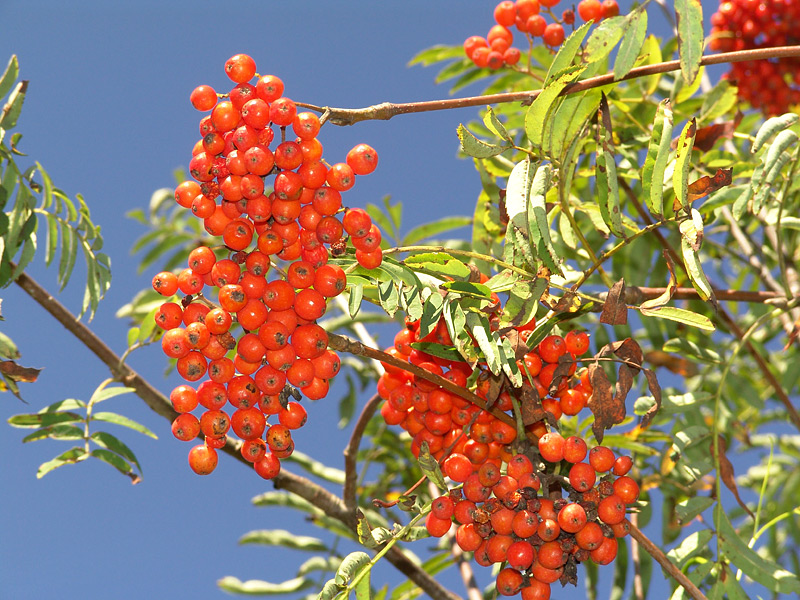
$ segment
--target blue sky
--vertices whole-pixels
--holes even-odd
[[[25,135],[20,147],[46,168],[56,185],[72,196],[80,192],[91,207],[94,222],[102,226],[114,278],[92,326],[116,352],[124,352],[127,327],[113,313],[149,282],[153,272],[139,276],[129,247],[145,231],[124,216],[127,210],[146,207],[153,190],[174,185],[172,170],[187,166],[200,115],[188,104],[189,93],[197,84],[230,85],[221,68],[228,57],[241,51],[255,57],[259,72],[281,76],[292,99],[324,105],[358,107],[385,101],[411,101],[447,97],[447,89],[433,85],[435,70],[405,66],[416,52],[437,43],[459,44],[469,35],[484,34],[490,25],[493,3],[273,2],[58,2],[5,0],[0,6],[0,63],[18,54],[22,78],[31,80],[18,130]],[[189,445],[173,440],[166,422],[149,411],[137,397],[129,395],[109,401],[107,408],[139,420],[159,434],[157,442],[127,431],[115,431],[137,454],[144,468],[144,482],[134,487],[108,466],[90,462],[56,471],[39,481],[35,477],[37,466],[66,448],[49,441],[20,446],[22,432],[6,427],[0,437],[0,540],[0,582],[4,597],[20,600],[48,598],[223,598],[214,581],[225,575],[279,581],[290,577],[306,556],[289,551],[236,545],[239,537],[251,529],[285,528],[312,535],[317,533],[293,513],[251,507],[250,498],[272,487],[225,457],[211,478],[194,477],[185,463]],[[480,184],[470,162],[457,160],[456,126],[475,117],[475,110],[406,116],[347,128],[326,128],[321,135],[328,159],[340,160],[355,143],[369,142],[381,156],[377,172],[360,180],[347,199],[353,206],[378,201],[386,194],[405,205],[404,229],[449,214],[471,214]],[[23,365],[45,367],[37,384],[22,386],[28,407],[7,394],[2,397],[3,418],[66,398],[86,399],[109,373],[92,355],[13,286],[2,292],[3,329],[20,347]],[[298,449],[321,458],[340,453],[348,433],[336,430],[336,402],[314,404],[309,424],[295,437]],[[154,348],[134,354],[130,363],[166,394],[178,381],[177,376],[163,377],[165,359]],[[73,282],[59,298],[77,312],[82,295],[80,265]],[[29,270],[42,284],[55,292],[55,271],[45,269],[40,259]],[[380,576],[398,580],[388,567]],[[572,597],[582,597],[582,581]]]

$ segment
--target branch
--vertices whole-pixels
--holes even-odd
[[[378,407],[381,401],[381,397],[375,393],[368,401],[362,410],[352,432],[348,445],[344,451],[345,467],[345,479],[343,489],[343,498],[345,506],[352,511],[356,508],[356,485],[357,475],[356,466],[358,449],[364,432],[368,424]]]
[[[727,289],[729,290],[715,290],[715,295],[719,300],[754,303],[766,303],[776,300],[787,300],[786,295],[780,292],[737,290]],[[661,287],[648,287],[626,286],[625,300],[626,304],[638,304],[643,301],[661,296],[668,289]],[[699,293],[693,288],[677,287],[672,295],[673,300],[695,300],[700,299]]]
[[[17,284],[37,303],[59,322],[107,366],[115,379],[135,390],[137,395],[156,413],[172,422],[178,414],[172,408],[170,401],[146,380],[126,364],[93,332],[34,280],[23,272],[16,280]],[[272,480],[276,489],[285,489],[308,501],[327,515],[338,520],[354,531],[356,526],[355,512],[348,510],[343,500],[315,483],[301,476],[283,470]],[[456,597],[397,548],[391,548],[386,555],[388,561],[432,598],[436,600],[452,600]],[[244,459],[239,451],[240,445],[229,438],[222,450],[240,462],[252,468],[251,464]]]
[[[397,103],[385,102],[367,107],[352,109],[344,108],[322,107],[311,104],[297,102],[297,105],[323,114],[323,120],[339,126],[352,125],[358,122],[369,120],[388,120],[397,115],[472,107],[482,107],[487,105],[520,101],[529,104],[538,96],[541,90],[502,93],[470,97],[406,103]],[[673,60],[635,68],[622,78],[615,81],[613,73],[592,77],[566,86],[559,95],[574,94],[620,81],[680,70],[680,60]],[[800,56],[800,46],[784,46],[782,47],[755,49],[711,55],[704,55],[700,62],[700,66]]]
[[[694,600],[708,600],[696,585],[690,581],[686,575],[672,563],[662,550],[655,545],[637,526],[631,523],[630,535],[635,540],[654,558],[671,577],[675,579]]]

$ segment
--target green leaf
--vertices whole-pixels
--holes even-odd
[[[498,137],[511,143],[512,139],[505,127],[499,119],[498,119],[491,106],[487,106],[483,119],[484,125],[493,133]]]
[[[106,387],[104,386],[97,389],[93,394],[89,401],[90,404],[97,404],[103,401],[116,396],[128,393],[134,393],[136,392],[135,388],[127,387]]]
[[[470,269],[466,264],[446,253],[442,252],[436,253],[428,253],[416,255],[407,258],[404,262],[407,265],[423,269],[429,272],[446,277],[462,280],[468,279],[471,273]]]
[[[123,474],[130,476],[133,476],[133,470],[131,466],[124,458],[113,452],[103,448],[93,449],[90,455],[114,467]]]
[[[428,477],[429,481],[436,485],[440,490],[447,490],[448,488],[438,462],[431,454],[426,441],[423,441],[420,448],[418,459],[418,463],[424,475]]]
[[[531,185],[529,201],[527,208],[531,239],[532,239],[538,256],[550,270],[554,274],[561,275],[560,260],[552,244],[546,206],[546,196],[551,184],[552,167],[549,163],[538,169]]]
[[[458,293],[462,295],[480,299],[491,300],[491,292],[487,286],[481,283],[465,281],[454,281],[450,282],[443,282],[439,288]]]
[[[389,316],[393,316],[399,307],[399,293],[396,285],[394,281],[390,280],[388,281],[383,281],[378,283],[378,296],[381,306]]]
[[[587,41],[583,60],[588,63],[592,63],[605,59],[610,53],[622,37],[626,30],[627,17],[619,16],[604,19],[598,24]]]
[[[438,292],[433,292],[426,300],[423,305],[423,310],[420,322],[419,337],[422,338],[428,335],[436,326],[442,313],[442,309],[444,304],[444,300]]]
[[[676,505],[676,514],[679,520],[682,525],[687,525],[703,512],[712,506],[715,502],[714,498],[697,496],[685,500],[680,502]]]
[[[17,120],[20,114],[27,88],[28,82],[24,80],[17,83],[10,95],[8,100],[2,110],[2,117],[0,117],[0,128],[7,130],[13,129],[16,125]]]
[[[463,48],[460,46],[437,45],[422,51],[417,54],[409,61],[408,66],[419,64],[423,66],[428,66],[446,60],[463,57]]]
[[[678,48],[681,70],[685,83],[694,82],[700,70],[700,63],[702,56],[704,39],[702,6],[700,0],[675,0],[675,5]]]
[[[84,439],[84,429],[71,425],[61,424],[39,429],[21,439],[23,443],[49,438],[59,440],[73,440]]]
[[[21,355],[15,343],[7,336],[4,333],[0,332],[0,357],[7,359],[18,359]]]
[[[774,141],[770,146],[763,160],[763,171],[768,174],[764,179],[770,179],[769,174],[775,167],[781,155],[786,150],[796,144],[798,140],[798,135],[793,131],[789,129],[779,132]]]
[[[79,422],[83,422],[83,417],[75,413],[68,412],[52,413],[22,414],[13,416],[8,419],[8,423],[13,427],[20,428],[33,428],[48,427],[62,423]]]
[[[501,319],[500,328],[511,326],[517,327],[529,323],[536,315],[540,299],[547,287],[547,280],[543,278],[537,278],[533,280],[525,280],[514,283],[509,292],[509,297],[505,305]]]
[[[482,159],[500,154],[510,147],[508,144],[500,145],[486,143],[476,137],[461,123],[456,131],[461,144],[462,150],[469,156]]]
[[[502,365],[499,346],[492,333],[487,319],[473,312],[466,313],[466,324],[469,331],[477,342],[481,350],[484,354],[487,366],[493,374],[498,375],[502,369]]]
[[[663,213],[663,184],[665,171],[669,160],[670,147],[673,125],[673,115],[669,99],[664,99],[659,103],[645,161],[642,172],[642,184],[643,194],[649,210],[660,219]]]
[[[62,466],[69,464],[74,464],[86,459],[89,456],[83,447],[75,447],[69,450],[68,450],[51,460],[41,464],[37,472],[37,479],[40,479],[53,470]]]
[[[682,569],[689,559],[698,554],[706,551],[708,543],[714,534],[708,529],[703,529],[690,534],[684,538],[679,546],[669,551],[667,555],[678,567]]]
[[[760,128],[751,147],[750,152],[754,154],[758,152],[766,141],[770,139],[778,132],[792,126],[800,120],[800,115],[793,113],[785,113],[785,114],[767,119]]]
[[[714,292],[703,270],[698,254],[700,241],[703,233],[702,229],[698,229],[696,220],[691,219],[687,219],[680,224],[681,240],[681,247],[682,255],[686,269],[693,286],[700,296],[702,300],[707,301],[714,299]],[[691,210],[696,213],[697,211],[693,209]]]
[[[630,12],[625,18],[623,26],[622,40],[616,56],[613,69],[614,77],[617,80],[623,78],[633,67],[640,54],[645,38],[647,31],[647,19],[646,4]]]
[[[356,285],[350,287],[349,291],[348,310],[350,317],[354,320],[360,309],[363,296],[363,285]]]
[[[73,410],[82,408],[86,408],[87,404],[81,400],[69,398],[51,404],[39,411],[39,414],[46,413],[51,413],[61,411]]]
[[[134,430],[153,439],[157,439],[157,437],[151,430],[135,421],[117,413],[109,412],[96,412],[91,417],[91,421],[100,421],[107,422],[126,427]]]
[[[415,349],[440,358],[458,362],[463,362],[464,360],[456,348],[435,343],[429,342],[414,342],[409,345]]]
[[[720,364],[722,360],[721,356],[711,348],[705,348],[686,338],[673,338],[664,343],[661,350],[668,352],[675,353],[694,360],[712,364]]]
[[[302,576],[316,572],[335,572],[341,563],[341,558],[334,556],[327,557],[317,556],[313,556],[302,563],[298,569],[297,574],[298,576]]]
[[[773,592],[787,594],[800,594],[800,578],[773,562],[766,559],[749,547],[736,533],[723,510],[716,510],[715,518],[720,546],[720,552],[749,577]]]
[[[19,69],[17,55],[12,55],[2,76],[0,76],[0,98],[3,98],[11,89],[19,75]]]
[[[642,315],[651,317],[667,319],[698,328],[707,331],[714,331],[715,327],[712,321],[706,317],[697,313],[684,309],[669,306],[666,306],[655,309],[639,309]]]
[[[559,157],[562,162],[562,172],[568,168],[565,155],[583,132],[587,120],[595,114],[599,105],[602,91],[598,89],[592,89],[580,94],[570,94],[563,99],[552,117],[552,125],[549,129],[548,144],[548,151],[552,157]]]
[[[605,94],[603,94],[600,103],[597,135],[595,180],[599,208],[604,221],[614,235],[618,237],[624,237],[620,204],[620,200],[615,159],[612,144],[611,122],[609,109]]]
[[[255,530],[247,533],[239,539],[239,544],[256,544],[274,546],[281,546],[286,548],[314,552],[327,552],[328,548],[324,542],[317,538],[309,536],[300,536],[286,530],[274,529],[276,530]]]
[[[132,450],[125,444],[115,436],[106,432],[98,431],[90,435],[90,439],[102,447],[118,454],[130,462],[136,465],[140,472],[142,471],[141,466]]]
[[[579,51],[582,43],[593,23],[585,23],[570,34],[563,42],[551,63],[543,84],[545,87],[559,75],[572,66]]]
[[[738,91],[736,86],[731,84],[728,80],[720,80],[709,93],[704,95],[703,102],[698,119],[701,122],[710,122],[718,118],[727,113],[737,105],[738,99]]]
[[[568,69],[545,86],[531,104],[526,113],[525,120],[525,129],[527,137],[534,147],[541,148],[543,139],[543,134],[549,113],[556,103],[561,93],[566,86],[577,79],[586,69],[586,65],[572,67]]]
[[[469,226],[472,224],[472,218],[467,216],[453,216],[451,217],[445,217],[441,219],[415,227],[406,234],[402,241],[402,245],[412,245],[422,240],[436,236],[446,231]]]
[[[304,577],[299,577],[279,583],[274,583],[258,580],[252,580],[242,581],[232,576],[227,576],[217,581],[217,585],[223,590],[228,592],[246,595],[280,595],[298,592],[308,588],[314,585],[312,581]]]
[[[677,203],[688,213],[690,209],[690,205],[688,197],[688,182],[689,172],[691,168],[691,157],[694,141],[696,134],[696,118],[688,121],[681,134],[677,143],[677,148],[675,162],[675,168],[673,174],[673,185]]]
[[[359,572],[363,568],[368,565],[371,559],[369,555],[361,551],[357,551],[351,553],[344,557],[335,575],[335,582],[337,585],[346,586]]]
[[[656,36],[651,34],[645,40],[643,48],[643,55],[645,56],[644,65],[650,65],[659,63],[663,61],[660,42]],[[661,78],[661,74],[654,74],[637,80],[645,84],[644,88],[645,94],[649,96],[655,93],[657,89]]]

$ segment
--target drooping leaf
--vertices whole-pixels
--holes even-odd
[[[483,119],[484,125],[498,137],[507,141],[512,141],[512,138],[501,121],[498,118],[491,106],[487,106]]]
[[[672,111],[668,98],[659,103],[645,161],[642,172],[642,185],[644,198],[650,212],[660,219],[663,213],[663,186],[664,176],[669,157],[669,150],[673,126],[673,118]]]
[[[696,134],[696,119],[691,119],[685,126],[678,140],[675,162],[675,169],[673,173],[673,183],[676,199],[676,205],[684,209],[688,213],[690,208],[688,200],[688,182],[689,172],[691,168],[691,157],[695,134]]]
[[[611,121],[608,103],[604,93],[601,98],[598,114],[597,142],[595,180],[599,208],[604,221],[614,235],[618,237],[624,237],[620,204],[620,199],[615,158],[612,146],[612,138]]]
[[[737,127],[742,118],[743,114],[739,113],[736,119],[710,125],[698,129],[695,137],[694,148],[702,152],[707,152],[711,150],[719,139],[732,139]]]
[[[676,307],[666,306],[655,309],[639,309],[643,315],[658,318],[663,318],[694,327],[707,331],[715,331],[715,327],[712,321],[708,317],[689,310]]]
[[[735,479],[734,468],[726,453],[726,443],[723,435],[717,435],[718,456],[715,452],[714,443],[710,443],[710,450],[712,457],[716,456],[719,464],[719,472],[720,478],[725,485],[733,494],[737,502],[742,509],[755,520],[755,516],[748,506],[741,499]]]
[[[700,227],[698,229],[698,219],[688,219],[680,223],[681,241],[681,251],[686,269],[693,286],[700,296],[702,300],[716,302],[713,290],[704,272],[698,253],[702,240],[703,235],[702,220],[699,220]],[[691,209],[694,214],[698,211]]]
[[[457,134],[460,141],[462,150],[469,156],[481,159],[486,158],[500,154],[510,147],[507,144],[501,145],[487,143],[479,139],[473,134],[461,123],[457,130]]]
[[[620,279],[609,291],[605,299],[600,317],[600,322],[611,325],[623,325],[627,323],[627,304],[625,300],[625,284],[624,279]]]
[[[613,68],[614,78],[618,80],[625,76],[633,67],[640,54],[645,38],[647,31],[647,20],[646,3],[633,10],[626,16],[623,25],[623,30],[622,39],[615,60]]]
[[[141,477],[134,472],[130,464],[123,458],[119,455],[103,448],[98,448],[91,451],[90,455],[114,467],[121,473],[129,477],[132,484],[136,484],[141,481]]]
[[[344,586],[351,582],[354,577],[365,567],[370,563],[370,556],[364,552],[358,551],[351,553],[344,557],[335,575],[335,582],[339,585]]]
[[[800,115],[793,113],[785,113],[785,114],[767,119],[760,128],[756,135],[750,151],[753,154],[757,153],[765,143],[777,133],[790,127],[800,120]]]
[[[700,0],[675,0],[675,6],[677,29],[678,47],[681,70],[685,83],[693,82],[697,76],[700,69],[704,40],[703,25],[703,12]]]
[[[587,63],[597,62],[606,58],[620,40],[625,32],[626,28],[626,17],[620,16],[616,16],[607,19],[603,19],[595,28],[587,41],[583,59]]]
[[[129,418],[119,414],[111,412],[98,412],[91,415],[91,420],[107,422],[126,427],[157,440],[156,434],[143,425]]]
[[[564,88],[579,77],[587,67],[583,66],[576,66],[565,70],[562,74],[553,79],[532,102],[526,113],[525,120],[525,129],[527,137],[533,146],[539,149],[542,145],[544,129],[550,112]]]

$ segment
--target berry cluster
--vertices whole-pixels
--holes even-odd
[[[387,425],[399,425],[412,436],[411,450],[417,457],[422,443],[426,442],[433,457],[442,461],[444,473],[457,481],[462,481],[456,471],[475,470],[488,460],[508,462],[511,457],[509,446],[517,437],[516,427],[435,384],[385,363],[386,371],[378,381],[377,391],[385,401],[380,411]],[[565,337],[549,335],[518,362],[521,372],[525,374],[523,387],[503,390],[493,401],[493,407],[509,414],[513,407],[512,396],[524,394],[526,389],[535,388],[544,411],[551,413],[554,423],[563,415],[576,415],[584,408],[592,391],[585,368],[578,376],[574,359],[588,351],[589,339],[585,332],[571,331]],[[474,370],[463,362],[451,361],[430,355],[411,347],[414,342],[433,342],[446,346],[453,346],[444,319],[427,336],[419,337],[419,321],[410,322],[395,337],[393,346],[387,349],[387,353],[447,379],[459,387],[465,387]],[[489,379],[479,375],[475,394],[486,400],[490,388]],[[548,431],[543,420],[529,424],[528,429],[533,435],[540,436]],[[520,329],[524,337],[534,326],[530,323]],[[485,371],[487,365],[478,365],[478,369]]]
[[[474,393],[488,403],[485,410],[429,381],[388,364],[378,383],[378,393],[385,401],[380,411],[387,424],[399,425],[412,436],[411,450],[417,457],[424,442],[445,476],[461,486],[434,500],[425,525],[432,536],[443,537],[456,522],[455,540],[464,551],[474,552],[475,560],[483,566],[506,562],[495,583],[501,596],[522,593],[523,599],[548,599],[552,582],[576,583],[578,563],[588,560],[607,565],[617,556],[617,539],[629,533],[626,507],[637,500],[640,488],[627,474],[633,465],[630,457],[617,457],[608,447],[596,446],[590,450],[584,440],[575,436],[564,439],[554,426],[563,415],[576,416],[593,396],[587,369],[576,369],[576,358],[588,352],[590,338],[585,332],[572,330],[563,336],[550,334],[517,362],[523,376],[523,387],[515,388],[506,383],[492,393],[485,363],[479,363],[474,370],[463,362],[448,360],[420,351],[415,342],[453,346],[446,324],[442,318],[428,335],[420,336],[419,321],[407,321],[386,353],[450,380],[456,387],[466,387],[468,381],[477,381]],[[520,440],[512,419],[499,419],[497,409],[511,415],[516,400],[518,407],[527,403],[528,415],[538,414],[530,405],[532,395],[539,398],[538,418],[525,427],[525,440]],[[516,328],[516,336],[526,341],[536,324],[535,320]]]
[[[207,232],[222,239],[217,250],[201,245],[189,253],[188,266],[179,273],[163,272],[153,277],[153,288],[164,296],[183,295],[182,301],[165,301],[154,317],[163,331],[162,350],[177,361],[177,371],[188,383],[203,380],[197,387],[178,385],[169,396],[178,415],[171,426],[175,437],[188,442],[202,433],[206,441],[189,452],[189,465],[197,474],[208,474],[217,466],[216,448],[224,446],[229,428],[243,441],[241,453],[266,480],[279,474],[281,458],[290,456],[294,448],[291,432],[306,423],[306,411],[299,402],[303,396],[313,401],[324,397],[341,364],[336,353],[327,348],[328,334],[316,321],[326,313],[327,300],[340,294],[347,284],[343,268],[328,263],[329,253],[345,253],[348,235],[359,263],[369,269],[382,263],[381,234],[364,209],[343,209],[341,193],[352,188],[356,176],[373,172],[379,160],[374,149],[363,143],[350,150],[345,162],[330,165],[322,160],[322,145],[316,138],[321,123],[314,113],[298,112],[294,102],[283,96],[283,82],[273,75],[257,77],[254,59],[239,53],[226,62],[225,71],[236,86],[221,98],[210,86],[199,85],[189,97],[195,109],[212,112],[200,121],[201,140],[196,143],[189,169],[194,180],[183,181],[175,190],[175,201],[202,219]],[[273,151],[270,147],[276,132],[281,139]],[[205,409],[199,419],[192,413],[199,405]],[[298,139],[285,140],[289,126]],[[283,268],[272,268],[274,259],[279,259]],[[223,410],[229,403],[234,409],[230,415]],[[272,415],[278,423],[267,423]]]
[[[537,458],[532,460],[524,454],[518,454],[508,460],[504,475],[496,463],[488,462],[459,480],[464,484],[433,500],[425,525],[431,535],[441,537],[449,531],[454,521],[457,525],[455,540],[462,550],[473,553],[477,563],[483,566],[506,563],[497,575],[496,586],[499,595],[511,596],[521,592],[523,600],[547,600],[550,596],[550,585],[558,580],[563,584],[576,582],[578,563],[588,560],[604,565],[613,561],[618,551],[617,539],[628,534],[631,526],[625,517],[627,506],[637,500],[640,487],[627,475],[632,465],[630,457],[616,457],[612,449],[598,445],[589,451],[583,439],[575,436],[564,439],[558,432],[549,432],[539,438]],[[566,477],[553,474],[561,471],[568,468]]]
[[[712,29],[709,45],[710,49],[723,52],[798,44],[799,37],[796,27],[800,19],[800,5],[795,2],[785,2],[781,0],[727,0],[720,3],[717,12],[711,16]],[[790,105],[800,104],[800,60],[791,57],[766,61],[749,61],[733,63],[725,77],[737,83],[739,97],[769,115],[780,114],[789,110]]]
[[[560,0],[503,0],[495,7],[493,15],[496,23],[489,31],[485,38],[477,35],[468,37],[463,44],[466,55],[477,67],[495,70],[507,65],[512,66],[518,63],[521,57],[521,51],[512,45],[514,36],[511,28],[514,27],[525,36],[532,45],[535,37],[541,37],[544,44],[552,48],[558,48],[566,38],[564,25],[574,25],[575,15],[572,9],[563,10],[560,20],[552,10]],[[585,21],[597,21],[620,14],[616,0],[582,0],[578,5],[578,15]]]

